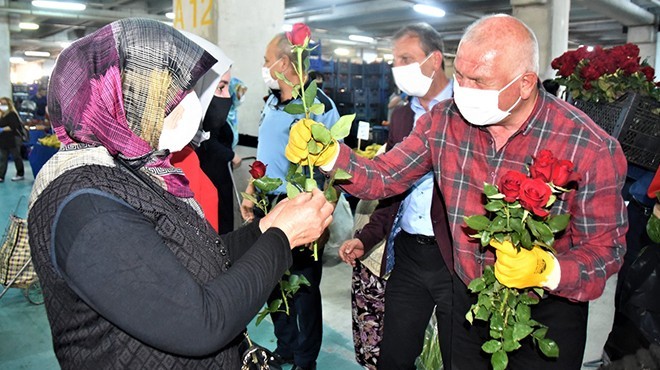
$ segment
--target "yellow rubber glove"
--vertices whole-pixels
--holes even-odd
[[[335,156],[339,148],[335,139],[322,153],[316,155],[310,154],[308,148],[309,143],[312,139],[311,129],[312,125],[320,124],[310,119],[301,119],[291,127],[289,135],[289,141],[285,149],[285,155],[290,162],[306,165],[310,163],[316,166],[321,166],[330,162]],[[315,144],[320,147],[320,142]]]
[[[491,240],[490,245],[496,249],[495,276],[503,285],[512,288],[544,287],[556,263],[554,258],[549,252],[545,251],[539,247],[534,247],[531,251],[523,248],[518,252],[511,242],[507,241],[500,243],[495,240]]]

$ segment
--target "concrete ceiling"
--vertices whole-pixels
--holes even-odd
[[[385,49],[389,47],[390,37],[398,28],[408,23],[424,21],[435,27],[444,36],[446,52],[453,53],[463,30],[469,23],[483,15],[495,13],[511,13],[510,0],[292,0],[285,0],[285,23],[306,22],[313,30],[314,37],[320,40],[325,54],[330,53],[336,45],[346,45],[348,34],[356,34],[374,37],[377,41],[373,44],[355,43],[347,45],[368,50]],[[82,12],[60,12],[43,10],[32,6],[30,0],[5,0],[4,5],[0,5],[0,16],[5,15],[9,17],[12,56],[23,56],[23,50],[35,50],[50,51],[54,58],[62,49],[61,42],[74,40],[92,32],[113,20],[133,16],[149,17],[167,22],[164,14],[172,10],[172,0],[97,0],[87,3],[87,9]],[[569,48],[581,45],[595,45],[610,46],[626,43],[626,26],[651,22],[657,29],[660,12],[660,0],[572,0],[569,24]],[[425,17],[413,11],[412,7],[416,2],[439,6],[447,12],[444,18]],[[19,30],[18,22],[35,22],[41,26],[37,31]],[[234,0],[245,2],[246,14],[250,12],[250,2],[245,0]]]

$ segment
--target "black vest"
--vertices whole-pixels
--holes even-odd
[[[33,263],[42,285],[47,315],[50,323],[55,353],[63,369],[118,369],[122,368],[139,369],[145,368],[190,369],[238,369],[238,350],[232,344],[210,356],[202,358],[186,358],[162,352],[139,341],[104,319],[76,295],[54,269],[50,257],[51,229],[55,214],[62,201],[70,194],[79,189],[92,188],[117,196],[139,211],[153,222],[155,229],[180,262],[200,283],[204,283],[225,272],[231,264],[226,248],[221,245],[217,234],[191,207],[163,190],[158,194],[123,169],[100,166],[84,166],[65,173],[49,184],[29,212],[29,234]]]

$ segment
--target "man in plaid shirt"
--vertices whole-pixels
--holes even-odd
[[[619,270],[625,250],[626,211],[621,194],[626,172],[626,161],[618,142],[577,109],[540,89],[538,81],[538,44],[532,31],[521,21],[505,14],[483,17],[468,28],[460,43],[455,60],[454,98],[436,105],[430,113],[420,118],[410,135],[390,151],[371,160],[358,157],[346,146],[334,145],[316,158],[307,152],[308,129],[301,125],[293,127],[286,153],[292,162],[310,159],[327,171],[342,167],[354,177],[342,188],[361,199],[378,199],[404,192],[419,178],[431,170],[444,197],[452,236],[455,274],[453,298],[452,369],[486,369],[489,365],[488,356],[479,348],[488,338],[488,327],[468,324],[464,316],[477,297],[467,292],[467,284],[482,273],[484,264],[494,264],[507,279],[499,279],[503,284],[516,288],[540,286],[546,289],[546,297],[532,309],[532,317],[550,327],[547,336],[556,341],[562,352],[557,359],[548,359],[537,354],[531,340],[522,341],[523,347],[509,355],[509,367],[516,369],[580,369],[586,337],[588,301],[601,296],[607,278]],[[495,183],[509,170],[527,173],[527,166],[542,149],[551,150],[557,158],[571,160],[581,177],[576,190],[563,194],[552,207],[552,214],[571,213],[571,223],[555,242],[556,256],[543,252],[482,251],[478,240],[471,239],[463,221],[464,216],[484,214],[482,195],[484,182]],[[543,262],[548,267],[537,272],[536,264]]]

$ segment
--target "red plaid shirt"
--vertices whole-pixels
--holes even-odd
[[[477,214],[484,214],[483,183],[497,184],[500,177],[510,170],[528,173],[527,166],[541,149],[550,149],[557,158],[574,161],[576,172],[583,176],[576,191],[562,194],[552,208],[552,214],[568,213],[572,215],[568,228],[559,236],[554,245],[561,270],[561,278],[558,288],[550,293],[574,300],[583,301],[594,299],[601,295],[606,279],[619,270],[625,250],[625,234],[627,230],[627,214],[621,193],[626,174],[626,160],[618,142],[575,107],[540,91],[535,108],[525,124],[508,141],[498,152],[495,142],[488,130],[465,123],[451,99],[437,104],[430,113],[420,118],[411,134],[398,145],[371,161],[355,155],[348,147],[343,146],[336,164],[353,175],[352,183],[341,187],[350,193],[364,199],[379,199],[403,192],[428,171],[433,170],[440,189],[444,196],[454,247],[454,270],[465,284],[482,274],[484,264],[494,264],[494,255],[489,248],[485,253],[481,251],[479,241],[470,238],[465,228],[464,217]]]

